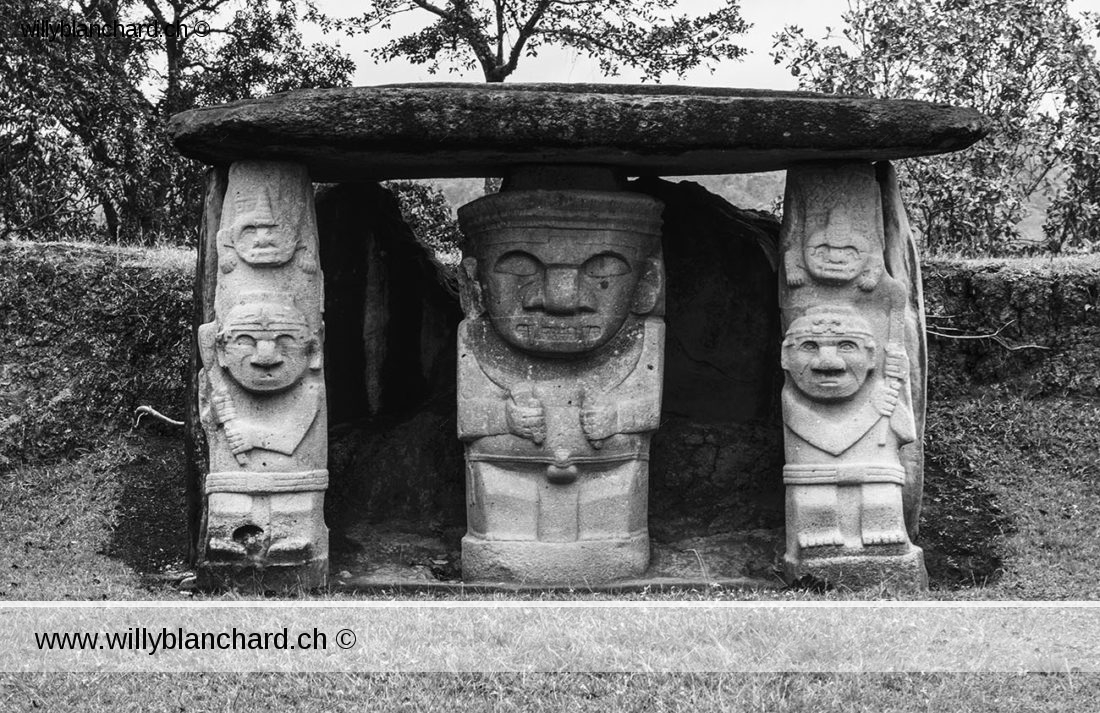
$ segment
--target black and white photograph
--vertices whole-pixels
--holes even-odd
[[[1048,712],[1093,710],[1100,690],[1100,0],[0,0],[0,656],[2,711],[471,711]]]

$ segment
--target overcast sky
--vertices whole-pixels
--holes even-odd
[[[794,79],[781,67],[774,65],[769,54],[773,35],[787,24],[800,24],[813,38],[823,35],[827,25],[836,25],[842,12],[847,8],[847,0],[741,0],[742,16],[753,25],[740,41],[750,52],[742,61],[725,62],[712,73],[699,69],[680,79],[671,75],[662,81],[688,85],[790,89],[797,88]],[[638,82],[641,76],[629,72],[617,78],[604,78],[595,62],[573,52],[547,48],[535,58],[524,58],[508,82]],[[327,41],[337,40],[358,65],[353,84],[360,85],[428,81],[483,81],[480,72],[430,75],[424,67],[402,62],[375,65],[363,50],[382,41],[382,34],[369,38],[326,37]],[[321,0],[317,3],[323,11],[334,16],[354,16],[362,5],[355,0]],[[683,0],[679,7],[685,12],[703,13],[716,4],[709,0]],[[414,29],[425,21],[410,12],[408,24],[394,26]],[[309,39],[321,39],[318,35],[308,34]]]
[[[827,27],[839,27],[841,14],[848,8],[848,0],[741,0],[742,15],[752,26],[739,42],[750,52],[740,61],[728,61],[714,68],[713,73],[703,69],[693,71],[681,79],[671,76],[664,77],[663,82],[689,85],[785,89],[797,89],[797,82],[782,67],[774,64],[770,56],[773,36],[786,25],[795,24],[804,28],[808,36],[819,39],[825,35]],[[360,85],[433,81],[483,81],[480,72],[429,74],[425,67],[398,61],[376,66],[364,50],[385,42],[386,35],[373,34],[368,38],[327,37],[307,30],[306,39],[336,42],[351,55],[357,66],[353,84]],[[611,79],[602,75],[596,62],[574,52],[547,47],[535,58],[522,58],[517,71],[508,78],[508,82],[638,82],[641,75],[628,72]],[[361,12],[362,3],[357,0],[318,0],[318,6],[329,15],[340,17],[353,16]],[[700,14],[713,8],[719,0],[681,0],[680,11]],[[410,13],[394,24],[394,30],[414,30],[424,25],[427,14]],[[1076,13],[1084,11],[1100,12],[1100,0],[1070,0],[1070,9]]]

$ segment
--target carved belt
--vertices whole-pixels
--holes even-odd
[[[523,464],[546,465],[546,478],[552,483],[565,484],[574,482],[580,474],[577,466],[585,464],[610,465],[649,460],[648,448],[641,448],[636,450],[620,451],[611,453],[590,455],[564,455],[558,458],[545,455],[475,453],[467,452],[467,462],[487,462],[511,465]]]
[[[783,475],[784,485],[853,485],[875,483],[889,483],[904,486],[906,473],[903,467],[883,464],[859,463],[830,465],[784,465]]]
[[[591,463],[620,463],[639,460],[648,462],[649,458],[648,452],[641,450],[593,455],[572,455],[562,459],[557,459],[549,455],[467,453],[466,459],[470,462],[483,462],[529,464],[542,464],[562,466]]]
[[[211,473],[205,478],[205,494],[218,493],[282,493],[316,491],[325,491],[328,486],[328,470],[322,470],[287,472],[252,472],[236,471]]]

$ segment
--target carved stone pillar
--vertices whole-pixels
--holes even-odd
[[[785,574],[789,582],[807,575],[842,586],[858,587],[888,584],[912,589],[927,586],[922,550],[911,543],[919,512],[922,460],[925,358],[919,267],[892,168],[857,162],[826,162],[796,166],[788,171],[781,241],[783,256],[780,291],[785,333],[781,363],[787,375],[782,397],[785,432],[786,539]]]
[[[274,589],[320,586],[325,582],[328,564],[328,534],[323,515],[323,501],[328,482],[325,394],[322,358],[322,279],[317,260],[317,233],[312,184],[304,165],[245,161],[231,165],[216,242],[217,280],[214,298],[214,320],[199,327],[198,339],[203,366],[199,389],[200,418],[209,444],[209,472],[204,481],[205,513],[199,552],[200,576],[207,586],[227,584]]]
[[[650,561],[647,516],[649,440],[659,423],[663,362],[663,269],[660,251],[661,203],[640,194],[599,190],[508,190],[477,200],[459,210],[459,220],[469,243],[460,271],[465,318],[460,327],[458,350],[458,431],[466,449],[468,531],[462,542],[463,577],[468,580],[586,583],[642,574]]]

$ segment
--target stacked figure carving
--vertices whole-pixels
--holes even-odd
[[[459,220],[469,243],[460,270],[465,318],[460,327],[458,350],[458,431],[466,450],[468,532],[463,541],[463,576],[469,580],[594,583],[643,573],[650,559],[647,520],[649,438],[659,423],[663,366],[663,270],[660,247],[661,203],[647,197],[623,192],[523,190],[487,196],[459,209]]]
[[[867,586],[891,581],[902,587],[921,588],[926,582],[922,552],[909,539],[915,528],[921,483],[920,439],[923,428],[924,356],[919,281],[908,228],[891,167],[856,163],[819,163],[789,169],[781,241],[783,268],[780,291],[785,332],[781,364],[787,375],[782,394],[785,443],[786,535],[785,574],[790,581],[806,576],[849,586]]]
[[[328,481],[323,354],[322,285],[317,263],[317,237],[312,185],[303,166],[268,162],[239,162],[230,167],[220,226],[216,234],[218,273],[214,304],[215,320],[200,327],[198,335],[203,366],[200,376],[200,416],[208,440],[210,471],[205,479],[206,514],[202,536],[202,571],[212,584],[261,579],[267,587],[323,585],[328,567],[328,535],[323,516],[323,499]]]

